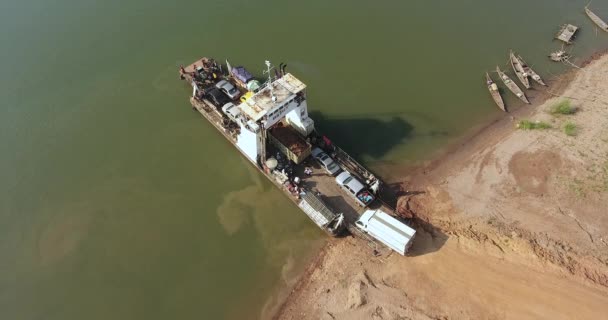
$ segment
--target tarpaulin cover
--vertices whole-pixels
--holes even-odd
[[[243,83],[247,83],[249,80],[253,79],[253,77],[243,66],[232,67],[232,75],[236,78]]]
[[[254,80],[247,82],[247,89],[250,91],[257,92],[260,88],[261,86],[259,82],[260,81]]]

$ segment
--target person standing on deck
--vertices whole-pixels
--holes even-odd
[[[199,77],[199,75],[197,71],[197,65],[195,64],[193,64],[193,70],[191,74],[192,78],[194,79],[198,79]]]
[[[179,70],[180,74],[180,78],[182,81],[185,77],[186,72],[184,66],[182,65],[181,64]]]

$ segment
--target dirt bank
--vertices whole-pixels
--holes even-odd
[[[404,258],[383,249],[381,257],[371,255],[373,244],[354,238],[332,240],[303,276],[277,314],[275,319],[410,319],[529,318],[580,319],[603,318],[608,311],[608,55],[603,55],[568,77],[572,78],[566,88],[554,84],[544,93],[555,98],[507,116],[435,161],[399,181],[407,192],[400,200],[400,213],[415,218],[419,235],[409,257]],[[527,131],[516,129],[516,123],[523,118],[548,122],[553,129]],[[571,115],[553,115],[550,108],[566,97],[578,111]],[[563,129],[567,122],[576,124],[575,136],[566,135]]]

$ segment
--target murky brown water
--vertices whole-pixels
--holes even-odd
[[[204,55],[229,59],[233,65],[243,64],[260,76],[264,59],[288,63],[288,69],[308,84],[311,112],[319,128],[355,155],[374,167],[384,164],[408,164],[427,157],[473,125],[498,113],[485,89],[482,72],[507,63],[508,48],[516,49],[547,79],[559,74],[565,67],[547,62],[546,54],[560,45],[550,40],[560,24],[570,21],[583,27],[573,51],[581,59],[597,48],[608,48],[608,35],[597,33],[582,12],[583,2],[562,0],[529,2],[520,0],[506,2],[433,0],[424,2],[314,1],[295,3],[283,1],[125,1],[61,0],[57,2],[7,0],[0,4],[0,95],[2,102],[0,120],[0,319],[215,319],[256,317],[274,289],[293,274],[309,252],[322,243],[324,236],[301,212],[259,175],[214,129],[188,108],[189,88],[177,79],[177,67]],[[594,2],[597,13],[608,18],[608,3]],[[516,100],[507,95],[507,104]]]

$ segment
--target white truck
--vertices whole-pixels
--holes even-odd
[[[404,256],[412,244],[416,231],[388,214],[378,209],[379,210],[366,210],[355,223],[356,227],[393,250]]]

